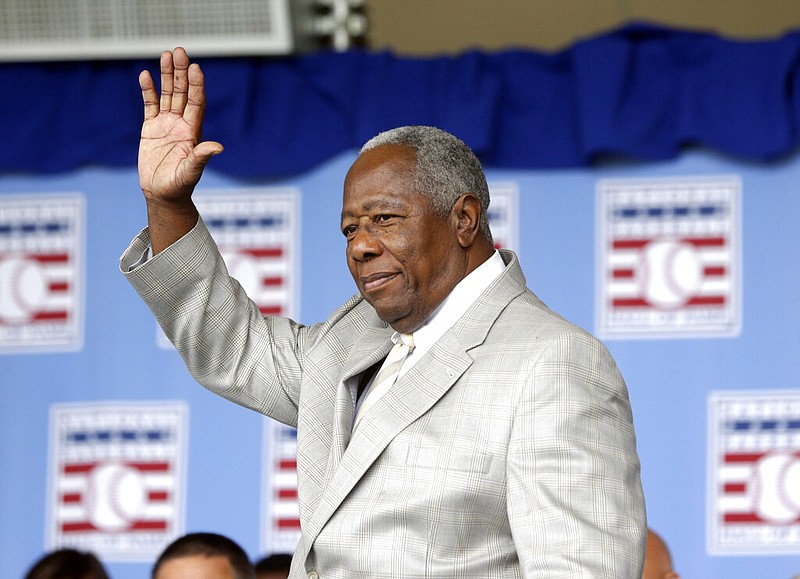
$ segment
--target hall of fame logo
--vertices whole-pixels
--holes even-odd
[[[72,547],[93,551],[107,561],[128,561],[151,560],[170,542],[183,532],[187,422],[187,410],[183,403],[55,404],[51,410],[51,437],[48,500],[48,548]]]
[[[298,267],[300,250],[299,233],[299,191],[291,188],[247,188],[231,190],[201,190],[193,197],[209,231],[217,244],[231,276],[236,279],[264,315],[298,317],[299,275]],[[159,331],[159,346],[166,348],[172,348],[163,333]]]
[[[632,180],[606,180],[598,183],[598,281],[597,334],[608,338],[729,336],[738,334],[740,326],[740,218],[740,181],[734,177],[713,178]]]
[[[262,521],[261,553],[293,553],[300,538],[300,525],[297,483],[296,430],[266,417],[264,423],[263,492],[262,493]]]
[[[713,392],[709,398],[708,518],[707,536],[708,550],[710,554],[800,554],[800,391]]]
[[[6,196],[0,199],[0,353],[15,353],[33,351],[76,350],[82,346],[83,318],[82,308],[84,215],[84,200],[81,194]]]

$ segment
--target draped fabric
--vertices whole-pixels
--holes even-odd
[[[800,31],[763,41],[735,41],[707,33],[673,30],[638,24],[582,41],[558,53],[513,50],[491,53],[473,51],[454,56],[415,58],[361,51],[266,58],[200,58],[206,76],[208,102],[204,137],[222,142],[227,151],[211,162],[217,171],[244,178],[267,178],[301,173],[343,151],[356,148],[379,131],[403,124],[430,124],[449,130],[464,139],[489,167],[504,168],[561,168],[586,166],[609,155],[649,161],[673,158],[686,145],[699,145],[743,160],[768,161],[792,153],[798,144],[800,93]],[[0,171],[44,173],[65,171],[88,165],[135,166],[142,107],[137,78],[144,67],[158,73],[157,54],[153,59],[82,62],[0,63]]]

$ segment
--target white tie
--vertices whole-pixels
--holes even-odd
[[[380,369],[368,389],[364,394],[363,400],[355,418],[353,429],[355,428],[370,406],[372,406],[391,386],[396,380],[399,374],[400,369],[407,356],[413,351],[414,347],[413,338],[411,334],[399,334],[399,338],[385,359]]]

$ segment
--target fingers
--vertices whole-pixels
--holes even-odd
[[[187,53],[181,46],[174,50],[172,58],[174,70],[173,79],[173,91],[171,109],[172,113],[182,114],[187,102],[189,60]]]
[[[160,62],[161,86],[160,111],[167,112],[171,110],[174,83],[173,80],[174,72],[173,55],[171,51],[166,51],[161,54]]]
[[[139,76],[139,84],[141,89],[144,106],[144,115],[145,119],[150,119],[156,117],[159,111],[159,100],[152,77],[148,71],[142,71]]]
[[[173,51],[166,51],[161,54],[160,62],[161,88],[160,99],[156,93],[149,73],[140,74],[140,81],[146,105],[146,118],[150,118],[155,115],[150,105],[154,98],[158,104],[157,112],[165,113],[169,112],[186,116],[187,122],[194,123],[198,126],[202,121],[205,102],[203,74],[197,64],[191,64],[185,49],[178,47]],[[145,96],[145,85],[148,89]]]
[[[199,128],[202,124],[205,106],[204,76],[198,64],[192,64],[188,69],[188,95],[184,115],[184,120],[191,126]]]

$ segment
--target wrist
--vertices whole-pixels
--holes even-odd
[[[186,201],[178,202],[167,202],[163,200],[148,200],[147,204],[148,224],[153,252],[158,253],[182,237],[194,228],[199,218],[199,213],[190,198]]]

